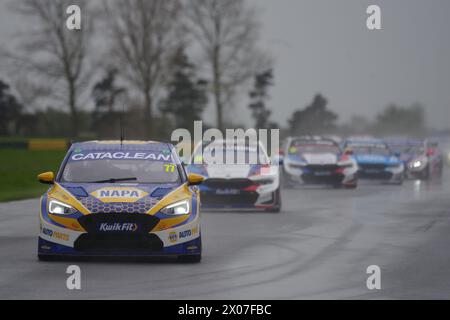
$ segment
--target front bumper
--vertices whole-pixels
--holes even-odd
[[[284,168],[284,177],[290,184],[305,185],[357,185],[357,179],[356,175],[357,171],[356,167],[352,167],[342,168],[336,165],[312,166],[305,166],[305,168],[291,168],[288,163]]]
[[[260,185],[256,182],[246,179],[215,179],[209,184],[208,181],[200,186],[202,208],[212,210],[230,210],[237,209],[250,210],[269,209],[275,207],[277,204],[277,197],[276,193],[279,186],[279,180],[277,177],[272,184]]]
[[[380,181],[386,183],[401,183],[404,178],[404,173],[405,169],[403,165],[392,167],[387,166],[383,165],[367,165],[363,164],[359,165],[359,169],[357,175],[359,179],[371,180]]]
[[[131,233],[125,232],[107,232],[103,233],[95,232],[91,229],[86,232],[72,230],[64,227],[61,227],[45,219],[40,215],[40,231],[38,245],[38,254],[45,255],[86,256],[115,256],[119,257],[142,256],[171,256],[188,255],[201,254],[201,242],[199,220],[198,215],[190,222],[166,230],[156,231]],[[92,218],[97,214],[91,214]]]

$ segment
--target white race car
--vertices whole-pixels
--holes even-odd
[[[281,208],[280,179],[278,164],[272,164],[262,143],[250,144],[228,140],[219,140],[207,143],[199,143],[195,148],[190,163],[187,167],[187,172],[201,174],[205,179],[200,187],[202,207],[208,209],[220,209],[261,210],[273,212],[279,212]]]
[[[355,160],[353,159],[351,150],[342,151],[339,145],[333,140],[317,137],[303,136],[305,137],[291,137],[286,140],[283,159],[283,174],[284,184],[288,187],[298,185],[330,185],[334,187],[357,188],[357,178],[358,166]]]

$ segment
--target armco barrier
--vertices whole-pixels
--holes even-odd
[[[67,150],[69,145],[69,141],[64,139],[30,139],[28,142],[28,149],[31,150]]]
[[[26,141],[0,141],[0,149],[27,149],[28,147],[28,142]]]

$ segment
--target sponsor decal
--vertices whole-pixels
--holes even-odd
[[[158,153],[138,152],[94,152],[90,153],[73,153],[70,159],[72,161],[98,160],[108,159],[112,159],[123,160],[121,159],[130,160],[150,160],[165,161],[167,162],[172,160],[171,154]]]
[[[216,192],[217,195],[236,195],[240,193],[240,190],[238,189],[217,189]]]
[[[169,240],[171,243],[175,243],[178,239],[177,233],[173,231],[169,233]]]
[[[192,231],[190,230],[184,230],[186,231],[182,231],[179,233],[179,237],[180,239],[188,237],[192,235]]]
[[[138,225],[135,223],[117,223],[119,222],[113,223],[108,223],[104,222],[106,223],[100,223],[98,230],[104,232],[110,232],[114,231],[125,232],[136,232],[138,229]]]
[[[42,228],[42,234],[46,235],[53,238],[65,241],[69,241],[69,235],[67,234],[55,231],[52,230],[47,228]]]
[[[198,234],[198,231],[199,229],[197,225],[196,227],[182,231],[178,232],[173,231],[169,233],[169,238],[170,242],[174,243],[178,241],[178,239],[182,239],[185,238]]]
[[[172,174],[175,170],[176,166],[175,164],[164,164],[165,173],[166,172],[172,172]]]
[[[198,226],[194,227],[194,228],[182,231],[180,231],[178,236],[179,236],[180,239],[195,235],[198,233]]]
[[[148,195],[148,193],[140,189],[132,187],[106,187],[99,189],[92,192],[91,195],[96,198],[103,202],[135,202],[140,199]]]

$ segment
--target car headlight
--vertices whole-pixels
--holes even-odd
[[[427,160],[423,158],[419,159],[416,159],[410,162],[409,161],[408,167],[412,168],[413,169],[419,169],[425,167],[427,164]]]
[[[187,200],[183,200],[169,205],[160,210],[163,214],[174,215],[184,215],[189,213],[189,201]]]
[[[418,160],[413,162],[409,165],[413,168],[418,168],[422,167],[423,164],[422,161]]]
[[[52,214],[61,215],[69,215],[77,212],[77,210],[71,206],[57,200],[53,199],[49,201],[48,208],[48,212]]]

